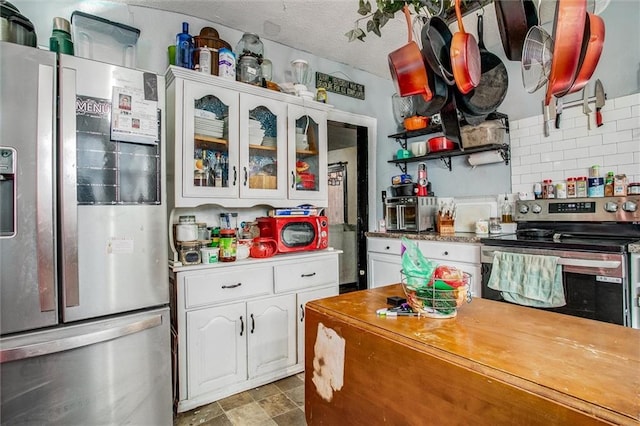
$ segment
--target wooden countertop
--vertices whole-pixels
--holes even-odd
[[[376,310],[385,307],[387,296],[404,296],[401,286],[396,284],[375,289],[353,292],[330,298],[309,302],[306,309],[332,317],[356,327],[373,328],[376,333],[403,345],[482,374],[488,378],[510,384],[540,397],[552,400],[578,411],[614,424],[640,424],[640,330],[504,303],[477,298],[460,308],[457,317],[450,319],[433,319],[421,317],[384,318],[376,316]]]

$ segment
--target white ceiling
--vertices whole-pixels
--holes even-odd
[[[390,79],[387,54],[407,43],[407,29],[404,15],[399,13],[382,28],[382,38],[368,32],[364,42],[356,41],[350,43],[344,34],[355,27],[355,21],[361,17],[357,12],[359,0],[116,0],[132,5],[142,6],[194,16],[245,32],[257,33],[261,37],[288,46],[368,72],[386,79]],[[485,43],[490,50],[493,41],[499,44],[493,4],[487,7],[485,18]],[[465,28],[468,32],[475,32],[475,14],[473,14],[474,23]],[[360,28],[366,31],[366,19],[360,22]],[[376,0],[370,0],[374,9]]]

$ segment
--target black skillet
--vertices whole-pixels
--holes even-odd
[[[437,16],[432,16],[424,25],[421,32],[422,48],[422,52],[426,62],[433,72],[443,80],[448,85],[455,85],[453,74],[450,57],[450,47],[453,36],[448,26],[444,20]]]
[[[458,109],[464,114],[465,118],[469,124],[475,125],[480,123],[485,120],[487,115],[495,111],[503,101],[506,95],[508,87],[508,73],[505,65],[499,57],[486,49],[483,39],[483,15],[479,14],[477,23],[478,41],[481,59],[481,77],[478,86],[466,94],[456,91],[456,97]]]
[[[426,102],[423,97],[417,95],[413,97],[414,106],[417,114],[423,116],[430,116],[434,114],[439,113],[447,101],[449,94],[449,86],[445,83],[443,79],[434,73],[429,66],[426,66],[429,86],[432,93],[432,97],[430,101]]]

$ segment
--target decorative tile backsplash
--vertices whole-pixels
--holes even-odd
[[[550,137],[544,137],[542,115],[510,122],[512,192],[532,192],[534,183],[550,178],[555,182],[574,176],[588,176],[588,169],[593,165],[599,165],[603,176],[610,171],[616,174],[626,174],[629,182],[640,182],[640,92],[615,99],[607,99],[605,106],[601,109],[604,124],[600,127],[595,126],[595,104],[588,104],[593,111],[590,115],[591,130],[587,130],[587,116],[583,114],[581,106],[564,109],[561,116],[560,129],[556,129],[551,122]]]

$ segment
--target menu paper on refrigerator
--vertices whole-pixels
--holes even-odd
[[[149,99],[145,97],[145,91],[141,88],[135,88],[113,87],[112,105],[111,136],[111,140],[149,144],[157,144],[159,140],[158,112],[157,103],[157,99]]]

